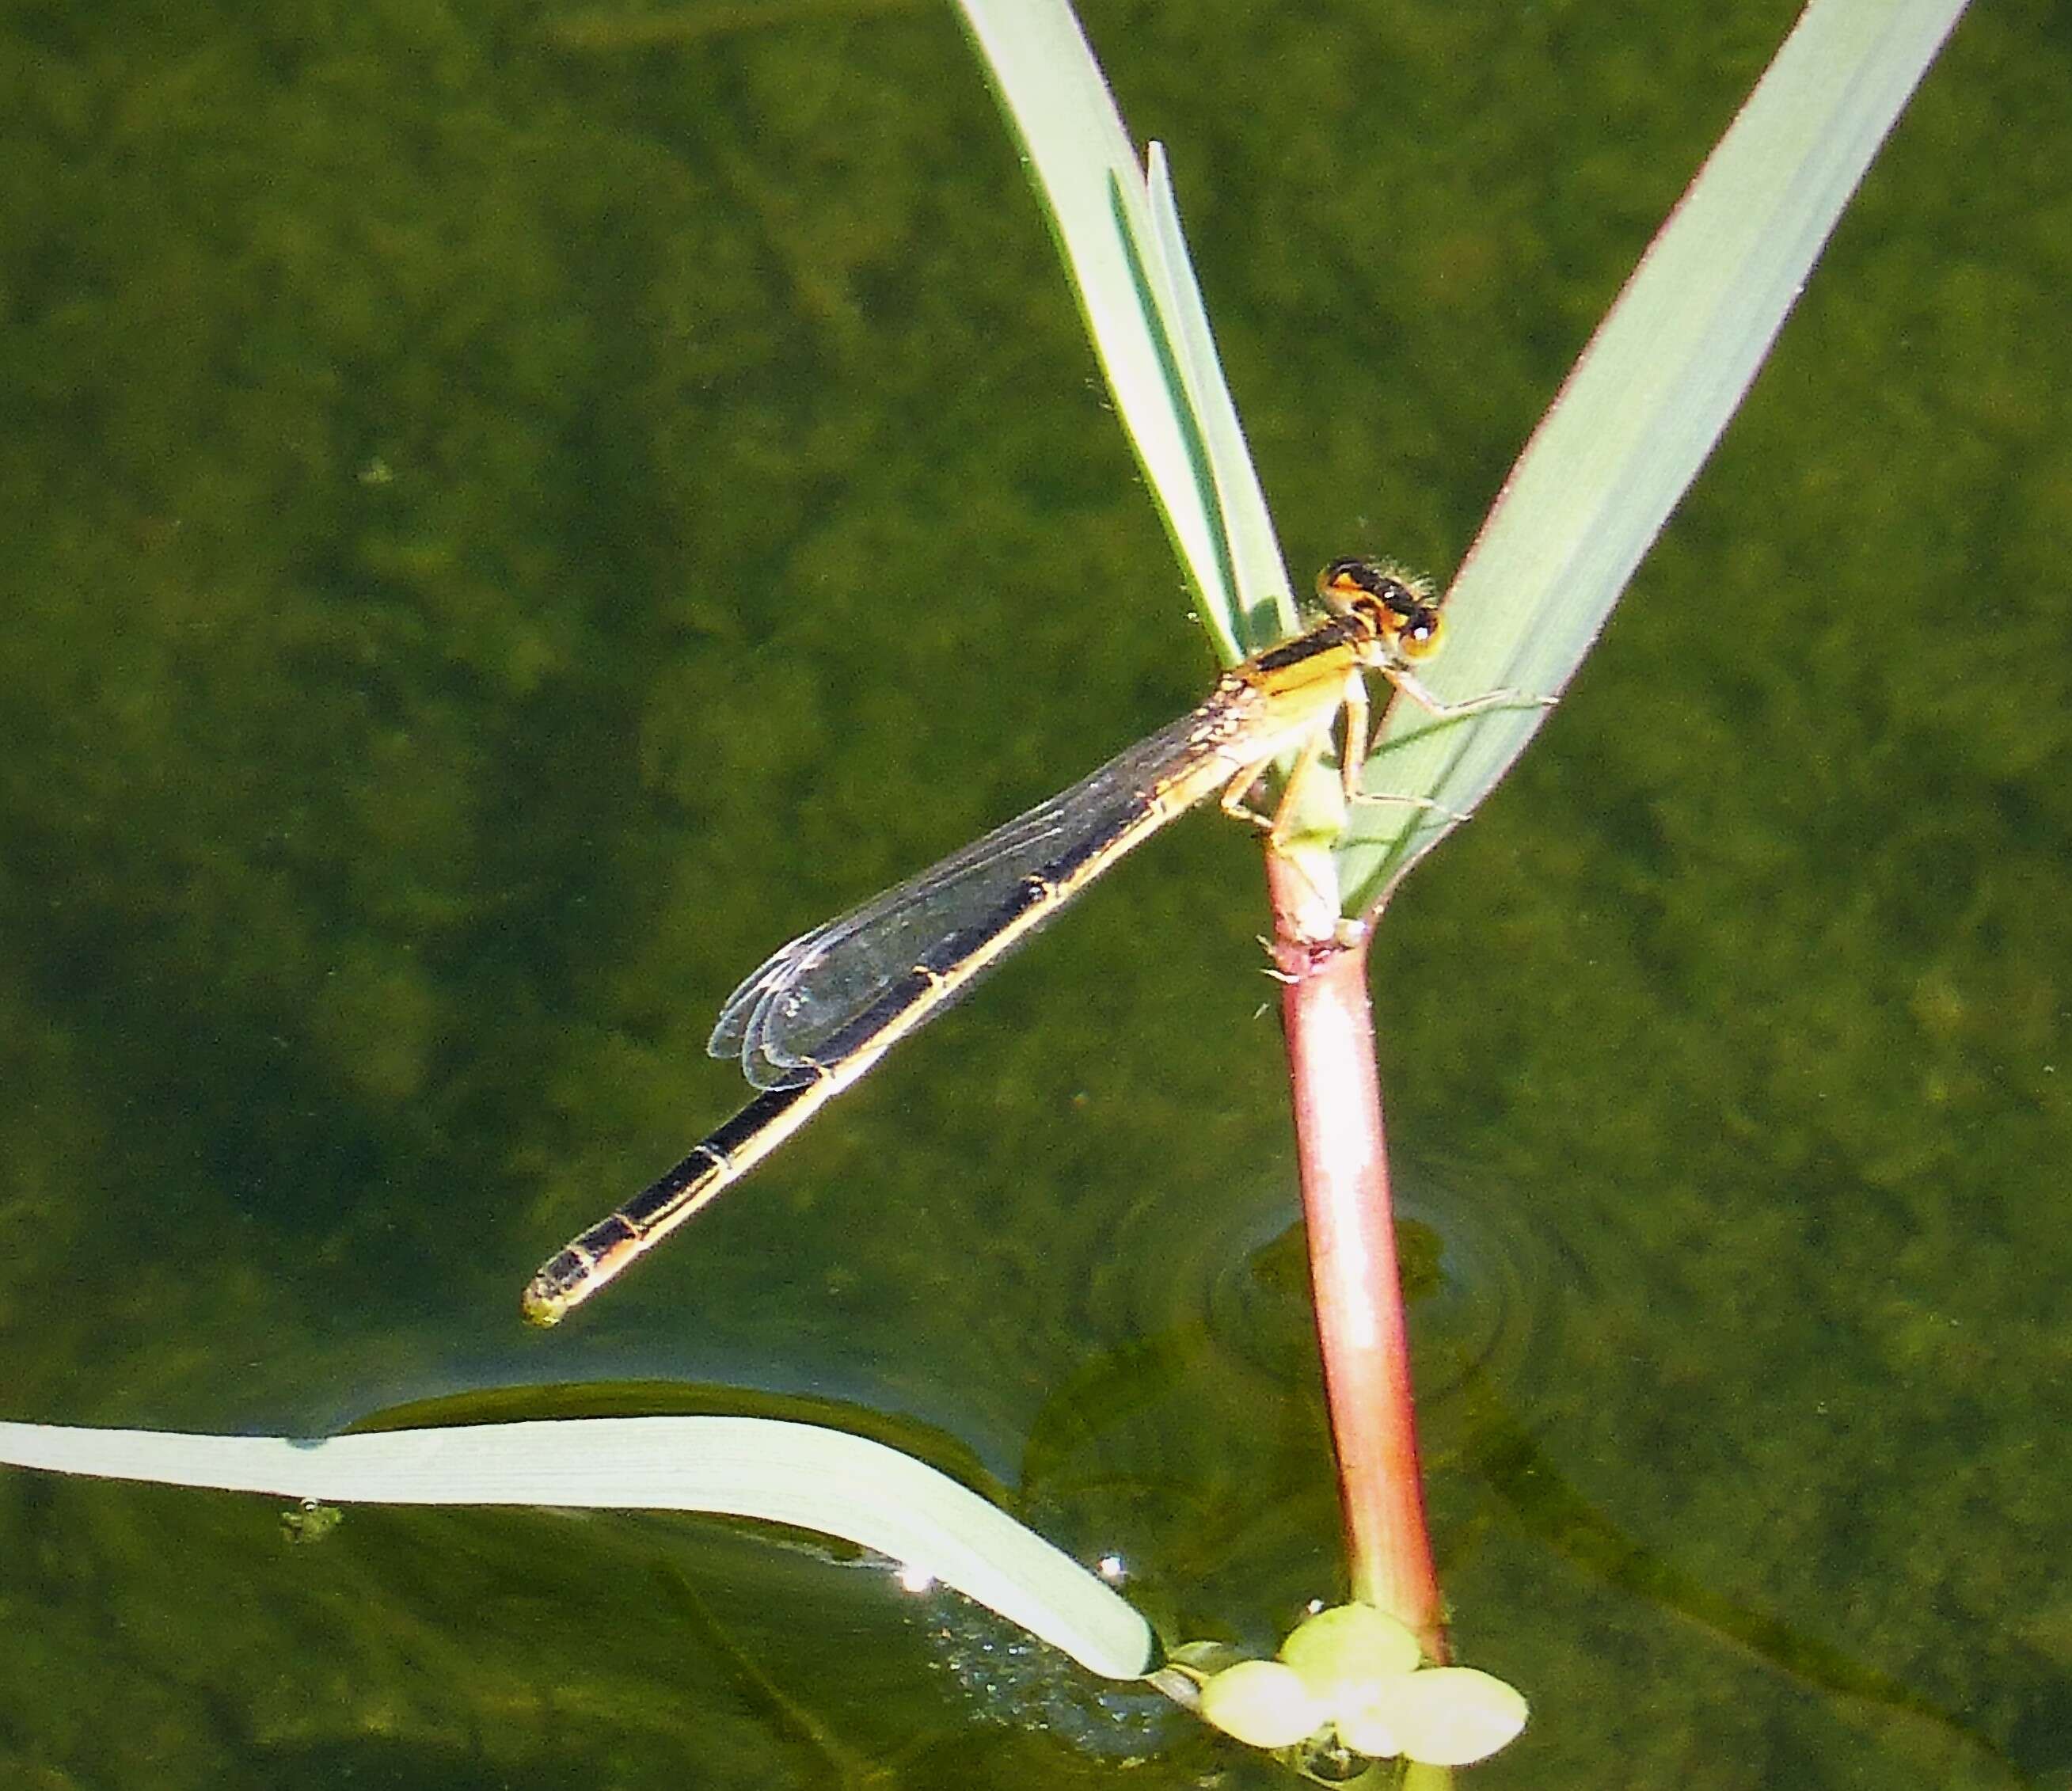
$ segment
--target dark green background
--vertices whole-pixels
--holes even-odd
[[[438,1414],[779,1408],[876,1427],[980,1477],[1075,1553],[1119,1551],[1168,1633],[1267,1640],[1338,1576],[1335,1509],[1305,1324],[1255,851],[1213,818],[1186,825],[594,1312],[548,1337],[520,1329],[516,1294],[538,1259],[733,1108],[741,1085],[701,1050],[717,1002],[767,949],[1042,795],[1194,700],[1212,672],[1001,122],[947,6],[748,4],[627,11],[387,0],[359,6],[15,3],[0,18],[0,1337],[10,1418],[312,1433],[427,1400]],[[2072,1763],[2066,915],[2072,911],[2072,365],[2065,15],[2033,0],[1968,18],[1877,164],[1736,425],[1519,771],[1398,901],[1376,954],[1383,1062],[1414,1256],[1437,1532],[1462,1650],[1528,1691],[1536,1722],[1491,1785],[2061,1785]],[[361,1511],[320,1546],[290,1547],[268,1501],[0,1481],[0,1786],[947,1785],[1265,1782],[1263,1768],[881,1575],[707,1524]],[[1083,14],[1136,134],[1166,139],[1236,394],[1297,573],[1347,550],[1449,569],[1593,323],[1791,20],[1789,5],[1088,4]]]

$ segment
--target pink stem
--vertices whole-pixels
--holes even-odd
[[[1416,1441],[1407,1332],[1393,1230],[1367,967],[1367,931],[1351,944],[1317,936],[1316,900],[1301,869],[1269,852],[1267,863],[1277,925],[1271,952],[1282,981],[1282,1013],[1289,1060],[1297,1153],[1326,1399],[1337,1453],[1354,1596],[1396,1616],[1417,1633],[1429,1659],[1448,1657],[1439,1590],[1427,1531]]]

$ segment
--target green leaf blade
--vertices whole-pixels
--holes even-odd
[[[1963,9],[1963,0],[1815,0],[1649,249],[1520,457],[1445,600],[1450,643],[1429,680],[1441,696],[1457,700],[1494,688],[1558,696],[1604,625],[1615,600],[1708,456],[1753,380],[1849,197]],[[1507,709],[1442,728],[1401,700],[1391,706],[1366,783],[1370,792],[1429,798],[1448,813],[1392,804],[1363,807],[1339,854],[1345,887],[1363,908],[1377,908],[1425,852],[1482,800],[1537,731],[1545,709]]]
[[[1290,630],[1295,614],[1261,489],[1226,387],[1181,232],[1162,156],[1154,147],[1149,181],[1082,31],[1065,0],[959,0],[968,25],[1029,164],[1115,401],[1211,635],[1227,662],[1240,659],[1261,635]]]
[[[0,1463],[67,1473],[347,1503],[666,1510],[748,1518],[842,1538],[942,1581],[1108,1678],[1137,1678],[1150,1666],[1157,1648],[1145,1620],[1097,1577],[968,1489],[883,1444],[825,1427],[775,1419],[717,1416],[550,1420],[358,1434],[314,1441],[0,1423]]]

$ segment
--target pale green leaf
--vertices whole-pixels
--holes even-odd
[[[1558,695],[1601,628],[1616,598],[1725,429],[1866,167],[1962,10],[1962,0],[1814,0],[1610,312],[1516,465],[1445,602],[1449,641],[1429,680],[1441,696],[1456,701],[1495,688]],[[1523,750],[1548,713],[1537,708],[1505,710],[1441,727],[1401,700],[1392,706],[1381,737],[1392,748],[1369,762],[1369,791],[1430,798],[1455,816],[1474,808]],[[1343,885],[1361,906],[1375,906],[1456,820],[1445,813],[1390,803],[1362,806],[1340,852]]]
[[[1293,613],[1264,500],[1225,385],[1181,234],[1161,158],[1153,158],[1157,200],[1077,21],[1064,0],[960,0],[968,23],[1032,172],[1121,417],[1219,651],[1234,660],[1256,634],[1285,632]],[[1272,626],[1255,626],[1261,610],[1271,611]]]
[[[926,1465],[875,1441],[820,1427],[755,1418],[713,1416],[575,1419],[349,1435],[318,1441],[0,1423],[0,1463],[68,1473],[345,1503],[612,1508],[701,1512],[766,1521],[849,1541],[952,1587],[1108,1678],[1136,1678],[1149,1667],[1156,1647],[1145,1621],[1100,1579],[970,1490]]]

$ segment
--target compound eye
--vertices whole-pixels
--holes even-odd
[[[1431,606],[1420,603],[1412,606],[1406,614],[1396,640],[1397,648],[1406,659],[1424,659],[1437,651],[1441,643],[1442,625],[1439,611]]]
[[[1344,557],[1330,561],[1318,575],[1316,587],[1318,596],[1334,608],[1342,609],[1359,595],[1373,594],[1375,574],[1370,563],[1357,557]]]

